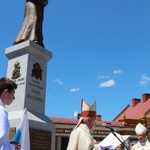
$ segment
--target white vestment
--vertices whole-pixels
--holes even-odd
[[[148,141],[147,140],[143,146],[140,146],[142,145],[138,142],[129,149],[132,150],[150,150],[150,142]]]
[[[96,146],[99,146],[94,144],[94,140],[91,134],[90,133],[89,128],[84,124],[80,124],[77,128],[73,130],[70,136],[68,145],[67,150],[97,150],[101,149],[98,147]]]

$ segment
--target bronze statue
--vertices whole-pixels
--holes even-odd
[[[44,7],[48,4],[48,0],[26,0],[25,9],[24,20],[21,28],[18,35],[15,40],[13,44],[14,45],[23,42],[27,40],[30,40],[44,47],[43,38],[42,29],[42,25],[44,13]]]

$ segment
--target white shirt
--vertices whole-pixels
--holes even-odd
[[[10,144],[9,138],[10,126],[8,118],[8,113],[5,107],[5,106],[1,101],[0,99],[0,150],[15,150],[15,146],[12,144]]]

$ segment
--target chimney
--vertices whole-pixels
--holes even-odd
[[[133,99],[132,100],[132,107],[136,106],[137,104],[141,102],[141,99],[135,98]]]
[[[81,115],[82,114],[78,114],[77,117],[77,119],[79,119]]]
[[[145,102],[150,98],[150,94],[146,93],[142,94],[142,102],[144,103]]]
[[[96,118],[97,121],[101,121],[101,115],[97,115]]]

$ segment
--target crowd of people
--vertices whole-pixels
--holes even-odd
[[[96,101],[91,105],[87,104],[83,99],[81,102],[81,114],[77,124],[71,133],[69,139],[67,150],[108,150],[110,149],[106,147],[102,147],[93,137],[91,133],[93,132],[95,124],[96,124]],[[22,149],[20,143],[12,143],[9,141],[10,123],[9,125],[8,113],[5,107],[6,105],[10,105],[13,101],[15,98],[15,91],[17,88],[17,84],[13,81],[10,79],[6,77],[1,77],[3,78],[0,78],[0,125],[0,150],[18,150]],[[137,136],[138,142],[130,147],[129,149],[132,150],[150,150],[150,143],[147,138],[147,133],[148,129],[140,123],[138,123],[135,128],[135,132]],[[124,150],[125,148],[123,143],[121,143],[117,145],[115,149],[118,150]]]

